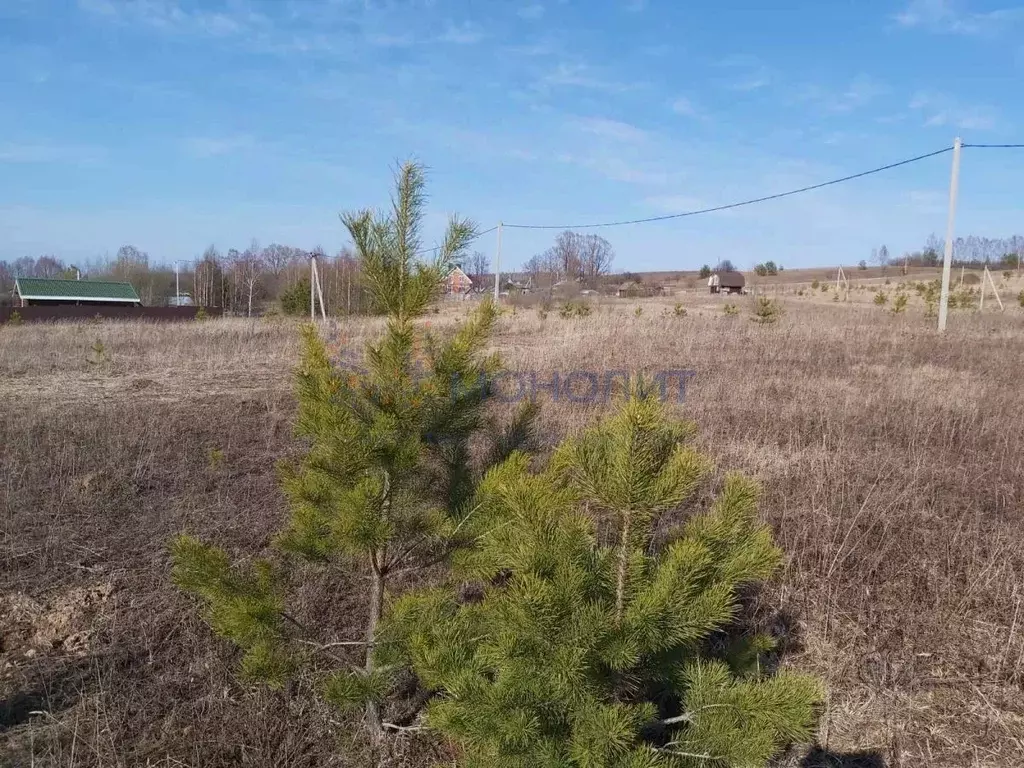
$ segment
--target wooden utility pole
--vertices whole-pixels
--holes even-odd
[[[500,221],[497,228],[497,247],[495,263],[495,273],[494,296],[495,305],[499,302],[500,291],[501,257],[501,248],[503,224]]]
[[[946,237],[944,248],[943,273],[942,278],[940,300],[938,312],[938,331],[941,333],[945,331],[946,326],[953,244],[960,166],[960,160],[962,144],[960,137],[954,139],[948,215]]]

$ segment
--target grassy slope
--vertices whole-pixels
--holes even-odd
[[[871,305],[869,291],[854,291],[848,303],[817,292],[799,297],[780,288],[786,312],[779,324],[765,328],[749,321],[744,298],[737,318],[724,315],[721,300],[698,291],[659,301],[607,301],[589,319],[565,320],[523,309],[503,321],[495,343],[510,367],[548,381],[554,371],[695,368],[683,410],[700,423],[703,441],[723,469],[742,468],[764,481],[763,511],[790,558],[784,576],[756,607],[760,619],[788,637],[786,662],[824,675],[832,692],[820,739],[835,753],[869,750],[889,765],[1008,766],[1024,763],[1024,710],[1019,695],[1024,676],[1024,412],[1019,403],[1024,312],[1014,304],[1004,315],[953,312],[948,336],[936,338],[914,297],[907,317]],[[291,450],[289,374],[296,352],[294,327],[281,323],[222,321],[176,326],[101,325],[0,328],[0,531],[0,643],[0,762],[42,765],[366,765],[329,713],[300,697],[241,687],[231,676],[232,650],[213,641],[186,601],[168,586],[167,538],[181,530],[198,532],[247,554],[265,548],[284,511],[274,480],[274,461]],[[330,582],[313,573],[301,590],[302,612],[338,637],[361,623],[361,584]],[[542,427],[548,443],[592,420],[604,405],[548,401]],[[357,347],[376,325],[362,320],[330,330],[340,347]],[[411,741],[405,765],[429,765],[434,746]],[[431,321],[437,327],[455,321],[465,308],[452,305]],[[669,308],[681,299],[688,316],[676,318]]]

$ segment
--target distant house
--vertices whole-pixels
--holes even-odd
[[[664,288],[660,284],[644,283],[631,280],[623,283],[616,288],[616,296],[630,298],[659,296],[664,294]]]
[[[126,282],[96,281],[17,277],[15,281],[14,296],[14,307],[70,305],[119,306],[141,306],[141,299],[131,284]]]
[[[167,306],[194,306],[194,302],[190,294],[191,293],[184,292],[177,295],[168,297],[167,302]]]
[[[712,294],[719,293],[745,293],[745,278],[740,272],[734,271],[722,271],[713,273],[708,281],[708,286]]]
[[[447,295],[461,297],[466,295],[472,290],[473,282],[465,272],[460,267],[456,266],[448,273],[444,280],[444,291]]]
[[[616,297],[636,297],[644,295],[644,290],[642,285],[635,281],[626,281],[618,286],[616,290]]]

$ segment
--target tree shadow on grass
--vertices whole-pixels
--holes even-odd
[[[886,762],[878,752],[866,751],[843,753],[833,751],[816,746],[799,764],[800,768],[886,768]]]
[[[0,734],[32,720],[33,714],[58,712],[71,706],[77,701],[84,689],[89,670],[88,661],[79,661],[65,667],[45,672],[37,671],[35,683],[20,690],[11,692],[5,695],[0,694]]]

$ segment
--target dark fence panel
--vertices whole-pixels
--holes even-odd
[[[14,313],[18,313],[23,322],[47,322],[78,321],[94,319],[135,320],[154,322],[178,322],[194,320],[199,309],[198,307],[146,307],[124,306],[58,305],[56,306],[31,306],[19,308],[7,306],[0,307],[0,323],[7,323]],[[223,309],[206,307],[203,312],[209,317],[219,317]]]

